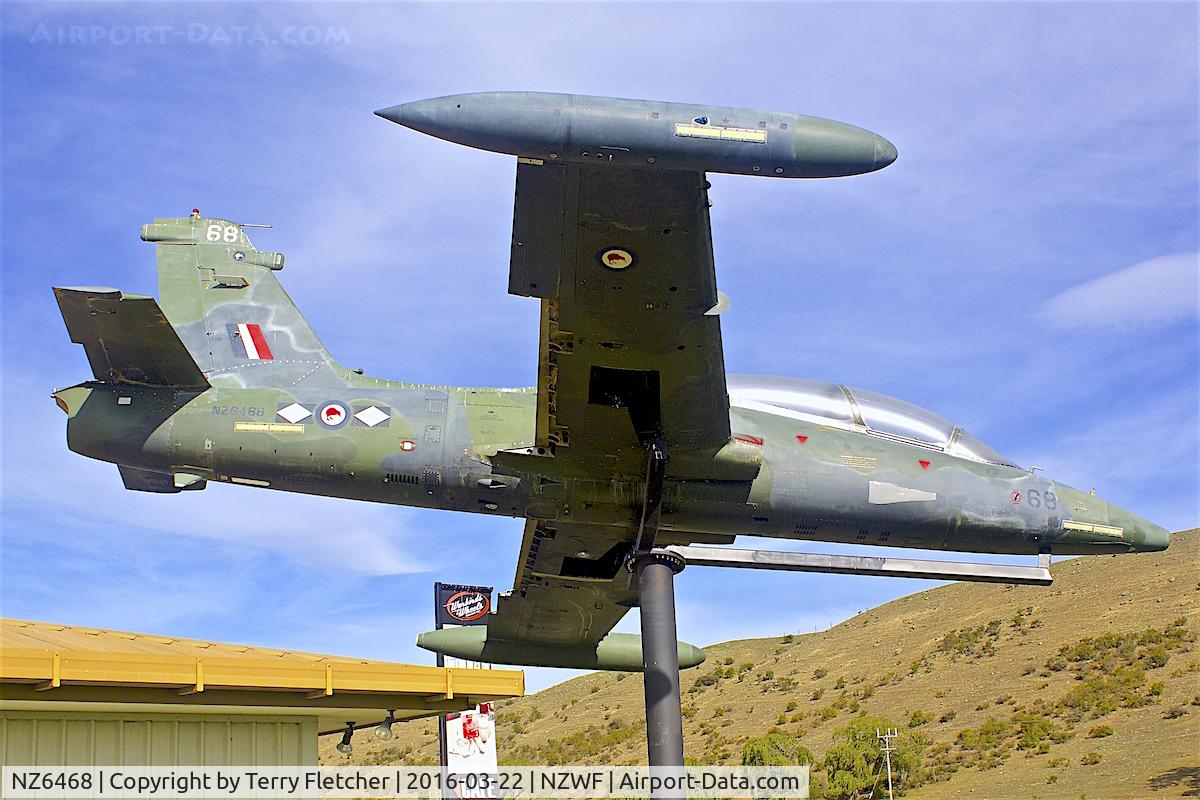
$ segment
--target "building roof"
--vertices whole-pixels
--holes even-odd
[[[390,708],[398,720],[464,709],[480,702],[523,695],[523,672],[511,670],[441,668],[138,633],[0,618],[0,709],[44,709],[50,704],[60,710],[133,710],[175,713],[215,713],[317,715],[321,732],[341,731],[347,722],[363,725],[378,723]]]

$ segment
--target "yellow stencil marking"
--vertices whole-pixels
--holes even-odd
[[[839,457],[843,464],[858,469],[871,469],[875,467],[878,458],[851,454],[843,454]]]
[[[767,139],[767,131],[759,129],[749,129],[713,126],[704,126],[678,122],[675,126],[675,135],[679,137],[713,139],[759,143],[765,143]]]
[[[1071,520],[1064,520],[1061,527],[1065,530],[1073,530],[1087,533],[1091,533],[1118,538],[1123,536],[1123,529],[1119,527],[1097,524],[1079,522]]]
[[[236,422],[234,425],[235,432],[263,432],[286,433],[304,433],[304,426],[278,423]]]

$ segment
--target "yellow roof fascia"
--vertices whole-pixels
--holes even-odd
[[[0,647],[0,682],[45,683],[47,688],[63,685],[115,685],[190,689],[197,692],[210,688],[305,691],[324,696],[344,692],[427,695],[451,698],[455,695],[510,697],[524,694],[523,672],[511,670],[442,668],[376,661],[333,661],[303,657],[237,657],[173,655]]]

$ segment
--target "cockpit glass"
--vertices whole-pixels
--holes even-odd
[[[960,428],[954,441],[948,451],[951,455],[1008,466],[1017,467],[1011,460],[1002,455],[970,433]]]
[[[954,426],[947,420],[927,410],[891,397],[860,389],[850,389],[851,393],[858,406],[863,422],[872,430],[936,445],[943,446],[948,442]]]
[[[782,378],[770,376],[731,376],[726,379],[731,402],[740,399],[756,401],[819,417],[848,423],[853,421],[853,413],[846,397],[838,385],[813,380]]]
[[[897,437],[942,449],[951,455],[978,461],[1016,467],[1013,462],[943,417],[913,404],[867,390],[854,389],[820,381],[756,375],[727,375],[727,386],[731,403],[736,406],[751,403],[759,403],[829,421],[851,430],[866,428],[865,432]],[[847,395],[853,398],[858,414],[848,400]]]

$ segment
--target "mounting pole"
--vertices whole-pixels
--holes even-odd
[[[686,563],[683,557],[666,549],[654,547],[661,516],[667,454],[665,444],[659,435],[646,435],[647,459],[645,490],[641,519],[633,550],[629,558],[630,578],[637,577],[641,628],[648,765],[653,770],[667,768],[674,774],[682,774],[684,762],[678,647],[674,592],[674,576],[683,570]],[[661,789],[652,792],[652,797],[684,796],[678,789],[666,792]]]
[[[437,717],[437,727],[441,790],[439,794],[441,800],[451,800],[453,793],[448,787],[448,741],[445,711],[439,711]],[[435,582],[434,589],[435,630],[443,630],[442,615],[438,613],[441,583]],[[436,667],[445,668],[445,655],[439,652],[436,656]]]
[[[685,568],[685,560],[678,555],[665,549],[658,548],[637,555],[634,566],[638,579],[644,674],[644,684],[649,766],[683,768],[684,760],[680,691],[680,679],[674,593],[674,576]]]

